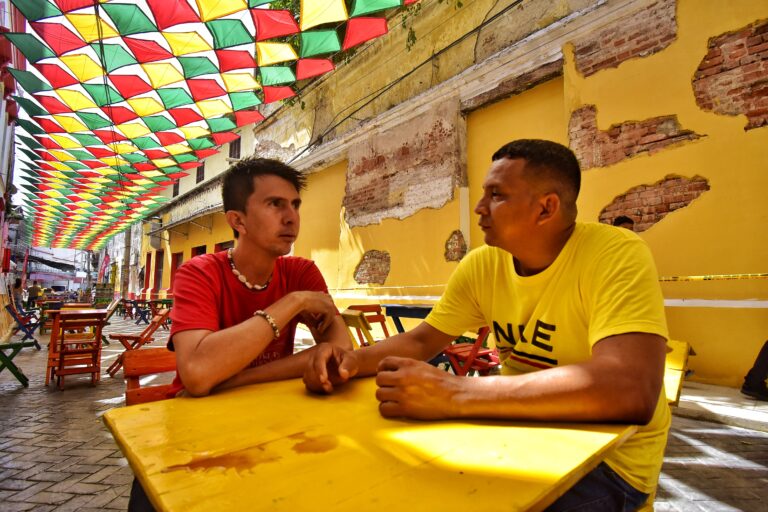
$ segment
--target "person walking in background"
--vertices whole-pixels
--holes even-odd
[[[27,307],[31,309],[36,307],[37,300],[39,300],[42,290],[37,281],[33,280],[33,285],[28,288],[28,292]]]
[[[19,315],[25,316],[28,314],[24,309],[23,305],[24,303],[22,282],[21,278],[16,278],[13,286],[11,292],[12,296],[13,304],[16,310]]]

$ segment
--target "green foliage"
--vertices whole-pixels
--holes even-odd
[[[405,7],[405,12],[401,20],[402,28],[407,30],[406,43],[406,50],[410,51],[417,42],[417,35],[413,27],[413,21],[422,11],[422,3],[417,3]],[[453,2],[455,10],[457,10],[463,7],[463,2],[460,0],[438,0],[438,3],[442,4],[444,2]]]

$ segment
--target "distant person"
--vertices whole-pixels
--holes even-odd
[[[663,387],[667,331],[663,299],[653,258],[646,243],[636,235],[601,224],[576,222],[581,173],[573,151],[555,142],[542,140],[516,140],[495,152],[475,210],[486,243],[463,258],[450,278],[443,295],[424,322],[411,330],[355,351],[325,344],[318,346],[303,377],[308,390],[327,394],[354,376],[376,375],[378,405],[382,416],[429,420],[478,418],[552,422],[613,422],[638,424],[638,430],[550,506],[546,511],[631,511],[641,507],[656,488],[671,419]],[[502,364],[502,375],[477,378],[460,377],[426,364],[458,336],[483,326],[492,328]]]
[[[766,341],[762,347],[752,367],[745,377],[741,392],[746,395],[761,401],[768,401],[768,387],[765,382],[768,378],[768,341]]]
[[[635,223],[633,219],[627,216],[622,215],[615,218],[612,225],[619,227],[627,229],[634,232],[634,225]]]
[[[35,308],[36,304],[39,299],[42,292],[42,288],[38,285],[38,281],[34,280],[33,285],[28,288],[28,292],[27,307],[31,309],[31,308]]]
[[[29,314],[23,308],[24,301],[23,294],[22,282],[21,278],[16,278],[14,284],[12,288],[12,298],[14,306],[19,315],[25,316]]]

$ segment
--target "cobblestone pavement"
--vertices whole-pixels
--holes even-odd
[[[14,360],[30,379],[29,388],[23,388],[7,370],[0,373],[0,512],[21,510],[56,511],[126,510],[132,473],[102,421],[100,416],[109,409],[123,405],[124,380],[106,376],[93,388],[87,376],[68,377],[64,391],[44,386],[46,350],[24,349]],[[679,417],[674,417],[655,507],[656,511],[763,511],[768,503],[768,433],[761,432]],[[137,332],[142,330],[130,321],[118,319],[108,328],[109,332]],[[103,369],[110,363],[122,350],[114,343],[103,348]],[[153,346],[164,346],[168,331],[161,331]]]

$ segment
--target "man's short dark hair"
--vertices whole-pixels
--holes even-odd
[[[297,192],[304,190],[306,183],[306,178],[303,173],[277,160],[264,158],[246,157],[232,165],[224,174],[222,185],[222,192],[223,208],[225,212],[231,210],[244,212],[248,197],[254,192],[254,178],[269,175],[280,177],[293,185]],[[234,230],[234,238],[238,238],[238,232]]]
[[[622,215],[617,217],[613,220],[612,226],[618,226],[623,224],[627,224],[634,225],[634,222],[635,223],[633,219],[627,216]]]
[[[575,203],[580,190],[581,174],[579,163],[575,155],[568,147],[552,141],[536,139],[519,139],[506,144],[496,151],[492,157],[493,162],[505,158],[526,160],[525,174],[529,179],[549,178],[558,183],[564,185],[569,194],[563,198],[563,190],[560,190],[561,199],[571,203],[569,206],[573,208],[575,214]]]

